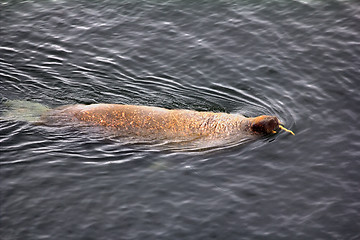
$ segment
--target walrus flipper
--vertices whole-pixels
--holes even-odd
[[[42,115],[46,112],[50,110],[50,108],[42,104],[34,102],[21,100],[9,100],[4,103],[5,108],[0,118],[6,120],[23,121],[28,122],[35,123],[39,122]]]

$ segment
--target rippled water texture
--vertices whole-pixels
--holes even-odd
[[[297,136],[283,132],[246,144],[219,148],[212,151],[176,152],[144,143],[131,143],[70,128],[37,126],[23,121],[0,120],[0,239],[282,239],[360,239],[360,134],[359,125],[360,27],[360,5],[358,1],[322,0],[225,1],[16,1],[0,1],[0,81],[1,113],[7,100],[26,100],[53,107],[71,104],[111,103],[134,104],[217,112],[240,113],[250,117],[265,114],[278,116]]]

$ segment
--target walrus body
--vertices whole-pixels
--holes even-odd
[[[207,112],[202,112],[187,110],[172,110],[156,107],[113,104],[94,104],[90,105],[70,105],[50,110],[43,114],[39,123],[50,126],[59,125],[71,125],[100,126],[111,131],[119,136],[123,136],[136,137],[144,139],[164,139],[175,140],[179,139],[183,140],[202,139],[206,140],[230,138],[234,140],[254,136],[259,136],[271,133],[279,127],[279,122],[277,118],[272,116],[261,116],[254,118],[247,118],[238,114],[234,114]]]

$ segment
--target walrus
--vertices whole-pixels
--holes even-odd
[[[236,114],[209,112],[179,109],[167,109],[158,107],[148,106],[113,104],[93,104],[89,105],[77,104],[63,106],[53,109],[36,107],[42,110],[41,117],[35,120],[36,124],[51,126],[69,126],[100,127],[118,136],[137,138],[142,140],[147,139],[158,139],[190,141],[196,139],[204,142],[209,141],[223,140],[240,141],[246,138],[248,139],[275,133],[280,128],[293,133],[289,130],[282,127],[279,120],[276,116],[263,115],[255,117],[246,117],[240,114]]]
[[[52,126],[57,125],[81,124],[86,125],[102,126],[108,128],[118,131],[120,135],[127,135],[144,137],[160,135],[167,138],[190,137],[217,137],[235,135],[263,135],[270,134],[279,128],[279,121],[277,117],[273,116],[264,115],[252,118],[248,118],[239,114],[235,114],[208,112],[202,112],[190,110],[177,109],[173,110],[157,107],[132,105],[110,104],[99,104],[83,105],[79,104],[56,108],[45,113],[40,119],[40,124]]]

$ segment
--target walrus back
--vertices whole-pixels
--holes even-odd
[[[43,118],[44,123],[48,125],[53,125],[70,124],[68,123],[92,126],[102,126],[113,130],[119,135],[126,135],[147,137],[156,138],[195,138],[208,136],[219,134],[230,134],[238,128],[238,124],[244,117],[240,115],[235,115],[223,113],[204,112],[200,112],[188,110],[172,110],[156,107],[128,105],[110,104],[95,104],[91,105],[73,105],[55,109],[47,114]]]

